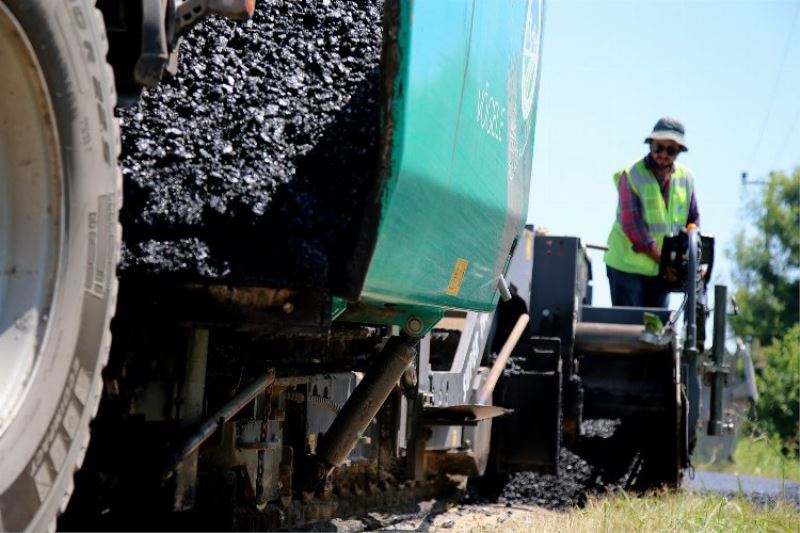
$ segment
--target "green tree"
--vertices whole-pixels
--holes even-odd
[[[735,237],[732,255],[735,263],[734,282],[737,287],[735,295],[740,308],[739,315],[731,318],[731,324],[735,332],[742,337],[758,340],[761,345],[769,345],[773,338],[780,338],[798,321],[800,312],[800,166],[794,170],[791,177],[781,172],[773,172],[761,197],[749,205],[747,218],[751,218],[752,226],[740,230]]]
[[[782,338],[776,339],[768,346],[763,349],[763,353],[765,364],[756,377],[759,391],[759,401],[757,407],[757,423],[761,429],[766,430],[768,434],[780,436],[797,454],[797,444],[800,437],[800,358],[800,325],[796,324]]]
[[[772,172],[761,197],[749,203],[747,217],[752,224],[737,233],[731,255],[735,263],[734,282],[736,286],[735,296],[739,306],[739,315],[731,317],[731,325],[737,335],[754,341],[753,357],[760,371],[757,379],[760,397],[757,407],[757,426],[780,438],[796,451],[800,413],[800,309],[800,166],[789,176],[781,172]]]

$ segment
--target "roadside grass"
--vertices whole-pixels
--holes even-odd
[[[720,472],[734,474],[742,476],[757,476],[789,481],[800,482],[800,458],[788,458],[781,453],[781,442],[777,439],[770,439],[763,435],[745,435],[740,438],[735,449],[733,461],[694,464],[697,470]]]
[[[747,500],[739,498],[731,499],[716,495],[705,495],[687,492],[670,492],[654,493],[638,497],[623,492],[590,500],[584,508],[567,513],[514,513],[506,520],[495,525],[482,525],[472,531],[531,532],[535,531],[569,533],[671,532],[797,532],[800,522],[800,513],[794,505],[780,501],[773,507],[760,507]]]

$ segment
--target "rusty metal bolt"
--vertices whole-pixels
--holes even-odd
[[[413,316],[408,318],[405,324],[405,329],[407,333],[413,336],[417,336],[421,334],[424,328],[424,324],[421,318],[417,316]]]

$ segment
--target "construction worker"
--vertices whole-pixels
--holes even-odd
[[[660,252],[664,237],[676,233],[691,223],[699,226],[699,215],[694,190],[693,174],[688,168],[676,162],[678,154],[688,150],[684,139],[685,131],[683,125],[673,118],[660,118],[645,141],[649,146],[649,152],[646,156],[616,173],[613,178],[618,191],[617,215],[608,239],[608,250],[604,255],[611,292],[613,306],[666,307],[669,293],[659,274]]]

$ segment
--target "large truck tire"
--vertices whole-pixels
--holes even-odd
[[[0,0],[0,530],[53,530],[57,513],[65,508],[89,440],[89,424],[96,411],[102,390],[101,372],[108,355],[110,340],[109,328],[117,293],[116,267],[120,244],[118,211],[121,200],[121,177],[118,169],[119,133],[113,112],[116,98],[111,67],[106,64],[107,43],[102,16],[91,0]]]

